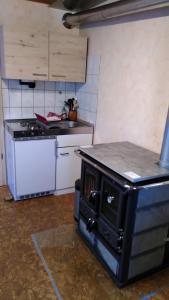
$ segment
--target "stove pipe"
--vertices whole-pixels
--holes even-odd
[[[164,134],[163,139],[161,151],[159,164],[160,166],[165,168],[169,168],[169,108],[168,111],[167,118],[166,122]]]

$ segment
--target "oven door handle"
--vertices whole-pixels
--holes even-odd
[[[95,202],[98,198],[100,194],[100,192],[96,190],[91,190],[89,197],[89,202],[91,203]]]
[[[107,195],[106,202],[109,204],[113,204],[111,203],[115,200],[115,196],[109,195],[108,197]]]

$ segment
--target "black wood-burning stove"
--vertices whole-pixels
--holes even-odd
[[[81,185],[80,208],[80,217],[78,225],[78,230],[96,256],[105,266],[118,285],[122,286],[141,277],[168,266],[169,262],[169,249],[168,245],[169,237],[169,170],[158,165],[159,156],[152,152],[127,142],[115,143],[98,145],[88,148],[80,148],[79,153],[82,159]]]

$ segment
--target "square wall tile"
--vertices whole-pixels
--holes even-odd
[[[76,93],[81,92],[85,89],[85,84],[87,83],[76,83],[75,86]]]
[[[100,58],[101,60],[100,56],[96,55],[89,55],[87,59],[87,74],[96,75],[98,75],[100,71]]]
[[[34,93],[34,107],[44,107],[45,105],[45,95],[44,91],[40,90],[35,90]]]
[[[45,90],[50,91],[55,91],[55,82],[49,81],[45,81]]]
[[[9,80],[9,84],[8,82],[9,86],[9,89],[17,89],[21,90],[21,85],[19,84],[19,80]]]
[[[6,79],[2,79],[1,82],[2,89],[8,88],[8,80]]]
[[[26,90],[22,90],[22,107],[33,107],[33,90],[27,89]]]
[[[45,107],[50,107],[51,105],[51,107],[55,106],[55,91],[45,91]]]
[[[65,97],[65,93],[63,92],[61,93],[56,91],[55,100],[55,106],[64,106]]]
[[[14,119],[18,119],[22,117],[22,114],[21,107],[14,107],[10,108],[10,118]]]
[[[3,103],[3,107],[10,107],[9,97],[9,93],[8,89],[2,89],[2,93]]]
[[[72,83],[66,82],[66,91],[71,91],[75,93],[75,83]]]
[[[66,83],[64,82],[55,82],[55,87],[56,91],[65,91],[66,87]]]
[[[66,90],[66,95],[65,96],[66,100],[73,98],[77,97],[76,96],[75,92],[67,91]]]
[[[58,114],[62,114],[62,111],[63,107],[61,106],[56,106],[55,109],[55,113]]]
[[[25,118],[31,118],[35,117],[33,113],[33,107],[22,107],[22,117]]]
[[[45,114],[45,110],[44,107],[34,107],[33,110],[33,112],[38,114],[43,115]]]
[[[91,112],[87,112],[86,119],[86,121],[91,122],[89,123],[95,124],[96,120],[96,113]]]
[[[10,113],[10,108],[9,107],[7,108],[3,108],[3,117],[6,121],[6,119],[10,119],[11,118]]]
[[[91,112],[96,112],[97,108],[97,94],[87,93],[83,93],[83,100],[82,107],[87,110]]]
[[[35,81],[35,86],[34,90],[44,90],[45,88],[45,82],[43,81]]]
[[[21,107],[21,90],[9,89],[9,99],[10,107]]]

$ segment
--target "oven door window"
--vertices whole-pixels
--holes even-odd
[[[119,217],[118,215],[119,211],[120,193],[119,189],[116,186],[113,181],[110,180],[104,177],[102,178],[101,191],[101,199],[100,208],[102,216],[110,222],[116,227],[118,222]]]
[[[87,201],[92,208],[97,209],[98,204],[99,192],[98,194],[99,183],[99,179],[100,177],[97,171],[98,170],[96,170],[86,163],[83,164],[82,184],[83,188],[82,193],[83,198]]]

